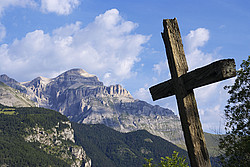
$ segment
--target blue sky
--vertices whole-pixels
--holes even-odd
[[[183,41],[185,51],[190,70],[203,66],[219,59],[234,58],[238,69],[243,59],[247,59],[250,52],[250,10],[250,1],[246,0],[236,1],[237,0],[181,1],[159,0],[155,1],[151,0],[37,0],[0,0],[0,74],[5,74],[21,82],[31,80],[38,76],[53,77],[67,70],[74,68],[81,68],[92,74],[97,75],[106,85],[115,84],[121,84],[136,98],[171,109],[178,115],[175,97],[166,98],[153,103],[148,92],[149,87],[163,81],[170,79],[164,46],[161,36],[163,19],[177,17]],[[215,133],[223,132],[223,112],[228,96],[223,86],[233,84],[233,79],[200,88],[195,90],[196,98],[204,131]]]

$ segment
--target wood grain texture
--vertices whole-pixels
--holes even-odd
[[[208,152],[206,147],[205,140],[202,128],[200,121],[197,107],[196,102],[194,95],[193,90],[186,90],[183,80],[184,79],[178,78],[182,75],[187,73],[188,69],[187,63],[184,52],[183,46],[179,29],[177,19],[168,19],[163,21],[164,31],[162,34],[163,39],[165,44],[168,61],[174,87],[174,93],[175,91],[178,107],[186,144],[188,151],[190,162],[192,167],[211,167],[211,164],[209,158]]]
[[[149,88],[153,101],[163,98],[168,97],[174,95],[175,95],[174,87],[172,79],[169,80],[156,85]]]
[[[209,156],[206,146],[205,140],[198,112],[197,106],[193,89],[206,85],[230,78],[236,75],[235,64],[234,60],[232,59],[221,60],[210,64],[206,66],[187,73],[188,69],[187,61],[186,60],[181,37],[176,17],[175,19],[169,19],[163,20],[164,32],[162,33],[162,37],[165,45],[167,57],[172,79],[154,86],[150,88],[150,92],[152,96],[153,100],[155,100],[173,95],[176,95],[177,102],[183,131],[184,133],[185,141],[188,151],[190,162],[192,167],[211,167]]]
[[[204,67],[196,69],[192,71],[182,75],[180,78],[183,82],[186,90],[190,90],[203,86],[230,78],[236,76],[235,62],[234,59],[223,59],[225,60],[220,60],[212,63]],[[154,86],[150,88],[149,89],[151,94],[154,101],[165,97],[171,96],[176,94],[174,90],[174,84],[172,79]]]

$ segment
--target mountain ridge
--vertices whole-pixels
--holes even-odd
[[[179,119],[171,110],[163,108],[159,106],[154,106],[146,102],[133,98],[129,91],[128,91],[118,84],[114,85],[106,86],[95,76],[81,69],[71,69],[53,78],[38,77],[28,82],[20,83],[5,76],[0,75],[0,81],[4,82],[8,85],[16,88],[23,92],[26,92],[27,96],[38,104],[38,106],[55,110],[67,116],[72,121],[80,123],[94,124],[98,124],[100,123],[112,128],[121,132],[129,132],[144,129],[153,134],[161,137],[176,144],[184,144],[184,139],[181,126]]]

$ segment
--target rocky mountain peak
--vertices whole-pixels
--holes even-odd
[[[15,81],[14,79],[12,79],[5,74],[0,75],[0,81]],[[16,81],[17,82],[17,81]]]
[[[76,69],[72,69],[67,71],[62,74],[63,75],[75,75],[84,77],[88,78],[92,77],[96,77],[94,76],[96,75],[90,74],[84,70],[79,68],[74,68]]]
[[[12,78],[11,78],[5,74],[1,75],[0,76],[0,81],[13,88],[18,90],[23,93],[27,93],[27,91],[25,87],[26,86],[21,85],[19,82]]]
[[[54,83],[58,84],[59,86],[76,88],[77,87],[80,85],[97,86],[103,86],[103,83],[99,81],[99,79],[94,75],[88,73],[82,69],[72,69],[63,73],[55,78],[54,79]]]
[[[18,84],[18,82],[16,80],[9,77],[5,74],[1,75],[0,76],[0,81],[6,84],[6,85],[10,85],[8,86]]]
[[[31,81],[21,83],[26,86],[28,86],[33,85],[37,87],[42,85],[45,86],[51,82],[53,80],[48,78],[47,78],[40,76],[36,78]]]

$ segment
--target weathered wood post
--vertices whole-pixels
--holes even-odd
[[[175,19],[169,19],[163,20],[164,32],[162,33],[162,37],[164,41],[165,46],[170,70],[172,79],[165,82],[159,84],[150,88],[150,92],[152,96],[153,100],[155,100],[173,95],[176,95],[177,102],[183,131],[190,161],[192,167],[211,167],[209,156],[207,149],[201,123],[200,122],[197,106],[193,90],[195,88],[219,81],[236,76],[235,63],[233,59],[222,60],[215,62],[202,68],[197,69],[191,72],[187,73],[188,67],[184,52],[182,41],[176,17]]]

